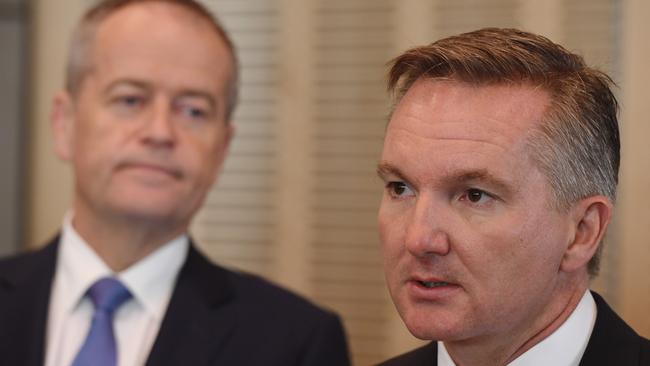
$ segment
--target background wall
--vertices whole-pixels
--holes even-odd
[[[20,201],[21,193],[21,184],[24,177],[22,173],[23,137],[24,127],[26,119],[24,113],[26,91],[25,84],[25,64],[27,47],[26,39],[27,25],[27,9],[25,1],[17,0],[0,0],[0,44],[2,48],[0,55],[0,110],[2,114],[0,121],[0,170],[5,176],[0,182],[0,255],[11,253],[18,249],[21,238],[21,220],[22,205]]]
[[[649,2],[642,0],[617,1],[611,0],[458,0],[453,2],[441,0],[204,0],[205,4],[217,13],[235,40],[242,63],[242,101],[235,116],[237,135],[222,177],[193,224],[192,234],[214,261],[265,275],[339,312],[345,320],[356,365],[367,365],[403,351],[419,343],[402,326],[384,288],[375,219],[382,187],[375,174],[389,102],[384,91],[386,62],[407,47],[430,42],[440,37],[485,26],[513,26],[541,33],[584,55],[590,63],[607,71],[618,81],[622,110],[623,160],[616,220],[608,236],[602,274],[593,284],[635,329],[650,337],[650,275],[650,195],[645,194],[650,184],[650,146],[644,140],[650,133],[650,105],[645,88],[650,85]],[[47,122],[50,96],[62,85],[64,52],[72,24],[91,0],[38,0],[33,3],[31,130],[29,137],[27,246],[36,246],[54,234],[70,201],[72,183],[68,169],[53,157]]]

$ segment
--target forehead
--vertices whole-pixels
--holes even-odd
[[[129,5],[117,10],[97,25],[91,49],[90,59],[92,72],[102,77],[144,78],[164,75],[164,81],[195,84],[219,89],[225,84],[232,73],[234,67],[229,47],[210,22],[194,12],[179,5],[160,2],[145,2]]]
[[[388,125],[382,159],[384,163],[400,166],[409,163],[420,162],[418,168],[425,164],[429,166],[428,171],[452,170],[456,168],[481,169],[511,168],[514,163],[528,163],[526,138],[541,121],[549,101],[547,91],[527,85],[497,85],[477,86],[455,81],[443,80],[420,79],[414,83],[398,104]]]
[[[550,99],[547,92],[541,88],[525,84],[485,85],[478,86],[451,80],[434,80],[421,78],[415,82],[399,102],[390,121],[387,131],[404,129],[418,131],[423,137],[460,138],[480,139],[492,135],[498,135],[507,140],[518,139],[538,125],[541,121]]]

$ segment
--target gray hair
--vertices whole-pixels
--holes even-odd
[[[238,85],[239,73],[238,62],[233,43],[224,29],[213,14],[202,5],[194,0],[104,0],[89,9],[84,15],[74,29],[71,40],[66,67],[65,84],[66,89],[73,97],[77,96],[84,79],[92,69],[90,54],[96,34],[96,30],[103,21],[118,10],[133,4],[152,2],[166,3],[181,6],[208,22],[218,36],[224,40],[229,51],[233,66],[233,71],[228,81],[228,88],[226,116],[226,120],[230,121],[238,100]]]

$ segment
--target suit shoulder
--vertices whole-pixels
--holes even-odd
[[[334,314],[319,307],[298,295],[256,275],[226,268],[214,262],[192,245],[185,264],[179,276],[178,288],[193,287],[200,293],[208,298],[208,303],[227,301],[227,307],[235,313],[246,314],[250,319],[259,318],[271,319],[275,317],[279,319],[286,318],[294,319],[307,317],[317,320],[332,318],[339,320]]]
[[[596,304],[597,310],[596,321],[590,338],[584,353],[580,366],[613,364],[620,365],[650,365],[650,341],[637,334],[630,326],[611,309],[604,299],[595,292],[591,291]]]
[[[437,365],[437,344],[435,341],[390,359],[378,365],[379,366],[429,366],[433,366]]]
[[[639,357],[640,361],[639,365],[650,365],[650,340],[643,337],[639,336],[641,338],[640,345],[640,353]]]
[[[238,299],[247,306],[256,307],[263,306],[265,312],[270,312],[291,313],[295,316],[298,315],[325,317],[335,317],[333,313],[318,306],[306,299],[261,277],[250,273],[229,271],[230,277]]]
[[[38,272],[50,267],[55,262],[56,252],[56,244],[51,244],[36,250],[32,250],[9,256],[0,258],[0,284],[12,284],[17,281],[33,272]]]

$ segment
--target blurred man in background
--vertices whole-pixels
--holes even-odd
[[[583,59],[541,36],[510,29],[485,29],[440,40],[428,46],[413,49],[394,59],[388,88],[396,94],[396,105],[388,126],[378,172],[386,186],[379,214],[379,221],[387,284],[396,308],[412,335],[433,343],[388,361],[383,365],[650,365],[650,342],[638,335],[616,315],[599,295],[588,290],[590,278],[597,274],[603,238],[612,215],[615,200],[619,163],[619,137],[616,102],[608,76],[585,65]]]
[[[59,235],[41,251],[0,261],[0,364],[7,365],[301,365],[347,365],[349,361],[344,334],[338,317],[254,276],[231,272],[213,264],[196,250],[187,234],[189,224],[218,175],[234,131],[230,122],[237,95],[237,64],[231,42],[216,20],[199,4],[191,0],[107,0],[89,10],[75,30],[68,61],[65,90],[55,96],[51,118],[57,156],[72,163],[75,179],[74,201]]]

